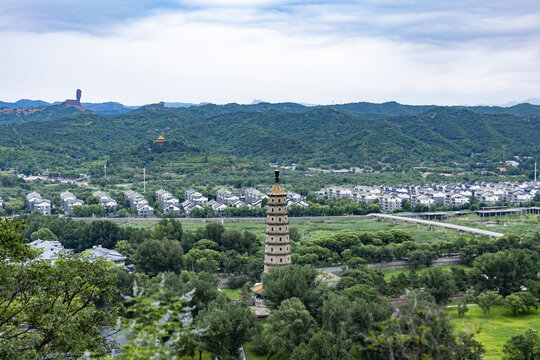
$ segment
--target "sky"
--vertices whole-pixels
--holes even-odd
[[[163,101],[178,102],[249,103],[255,99],[273,102],[291,101],[312,104],[326,104],[365,101],[376,102],[395,101],[408,104],[498,104],[540,97],[540,0],[455,0],[449,1],[425,0],[307,1],[279,0],[98,0],[94,1],[54,0],[0,0],[0,101],[14,101],[24,98],[54,101],[75,97],[75,88],[83,89],[82,102],[117,101],[131,106]]]

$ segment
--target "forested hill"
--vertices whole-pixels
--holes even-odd
[[[180,172],[184,163],[201,163],[194,168],[202,169],[245,161],[262,164],[275,161],[289,164],[293,162],[307,166],[364,166],[378,163],[397,164],[405,167],[438,164],[450,165],[454,162],[471,163],[499,161],[503,144],[514,155],[531,156],[539,153],[540,141],[540,115],[519,116],[507,114],[487,115],[461,108],[431,107],[420,113],[374,119],[368,115],[356,114],[338,107],[307,107],[296,104],[261,104],[252,106],[234,105],[221,106],[209,105],[181,109],[167,108],[161,105],[150,105],[129,113],[110,117],[87,113],[45,121],[36,121],[0,126],[0,168],[17,168],[26,172],[47,169],[63,169],[67,171],[107,161],[113,169],[116,164],[119,168],[152,167],[157,171]],[[166,140],[165,144],[156,144],[155,139],[162,134]]]

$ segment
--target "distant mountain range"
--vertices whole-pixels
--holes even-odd
[[[100,115],[116,115],[129,112],[140,107],[141,106],[129,106],[116,102],[90,103],[84,102],[80,104],[86,109]],[[63,104],[59,102],[50,103],[45,101],[38,100],[21,99],[15,102],[6,102],[0,101],[0,109],[4,108],[19,109],[29,109],[42,108],[50,106]],[[175,102],[166,102],[163,104],[167,107],[175,108],[188,107],[209,104],[207,103],[195,104],[191,103]]]
[[[294,103],[271,103],[261,102],[251,105],[229,104],[223,105],[210,104],[197,106],[171,108],[162,103],[142,106],[123,114],[104,116],[87,110],[82,111],[65,103],[32,109],[24,113],[5,108],[0,112],[0,140],[0,168],[18,167],[27,171],[35,171],[41,168],[83,169],[96,167],[96,161],[106,161],[114,168],[133,169],[144,164],[156,171],[179,172],[187,171],[185,166],[199,171],[210,167],[208,158],[218,164],[243,160],[260,164],[276,161],[289,164],[293,162],[307,166],[375,166],[386,163],[404,169],[422,165],[453,165],[454,161],[472,166],[494,164],[501,160],[504,145],[508,154],[524,157],[539,156],[540,147],[540,105],[521,104],[510,107],[442,107],[433,105],[411,106],[392,102],[377,104],[366,102],[326,106],[306,106]],[[155,139],[162,134],[167,141],[163,144],[156,144]]]
[[[359,114],[372,114],[372,117],[378,118],[382,115],[400,115],[413,114],[425,111],[437,105],[403,105],[392,101],[384,103],[376,103],[362,102],[334,105],[325,105]],[[540,98],[530,98],[520,102],[509,102],[503,105],[497,106],[490,106],[486,105],[476,106],[455,106],[459,108],[470,109],[479,112],[489,114],[495,114],[508,113],[522,115],[526,112],[532,113],[536,113],[536,110],[524,110],[529,105],[540,106]],[[144,106],[130,106],[115,102],[92,103],[84,102],[80,104],[86,109],[100,115],[117,115],[129,112]],[[4,108],[21,109],[33,109],[63,104],[59,101],[52,103],[40,100],[21,99],[15,102],[6,102],[0,101],[0,109]],[[212,105],[211,103],[205,102],[197,104],[181,102],[164,102],[164,107],[177,108],[185,108],[204,105]],[[268,105],[255,109],[265,109],[269,108],[268,104],[272,105],[280,105],[278,104],[271,104],[262,100],[254,99],[251,104],[247,105],[231,104],[215,106],[228,106],[230,105],[243,107],[249,111],[254,110],[249,106],[256,106],[262,104]],[[324,105],[294,103],[294,105],[311,108]],[[301,110],[297,106],[295,111],[307,111],[308,109]],[[0,123],[5,122],[0,119]]]

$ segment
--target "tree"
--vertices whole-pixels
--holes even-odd
[[[136,291],[133,298],[129,297],[127,312],[131,320],[129,326],[130,331],[126,331],[127,343],[122,346],[122,351],[113,358],[116,359],[126,360],[160,359],[164,360],[176,357],[183,358],[184,355],[193,356],[195,351],[197,341],[203,333],[199,330],[192,330],[193,317],[190,308],[184,305],[191,300],[193,293],[189,292],[182,297],[171,297],[170,299],[157,301],[153,298],[148,296],[143,297],[141,293]],[[113,360],[112,356],[106,360]]]
[[[98,259],[90,262],[83,256],[59,257],[54,263],[34,260],[35,252],[23,243],[24,238],[21,233],[24,224],[0,220],[0,358],[5,359],[61,358],[66,356],[81,357],[87,350],[98,356],[104,356],[109,350],[111,345],[103,329],[114,326],[119,298],[114,285],[115,279],[106,262]]]
[[[31,234],[31,240],[37,240],[39,239],[47,241],[56,241],[58,240],[55,234],[51,232],[51,230],[45,227],[36,231]]]
[[[151,276],[155,276],[160,272],[165,270],[164,264],[167,260],[167,250],[162,244],[162,243],[156,240],[145,240],[137,249],[133,257],[133,261],[138,271],[143,272]]]
[[[22,209],[25,207],[25,203],[23,199],[15,198],[14,198],[5,204],[5,209],[7,214],[16,214],[22,211]]]
[[[322,327],[323,329],[335,334],[340,333],[344,326],[349,316],[349,312],[351,307],[350,301],[346,297],[332,293],[329,293],[327,299],[323,301],[322,314]]]
[[[462,332],[458,334],[457,344],[456,342],[454,349],[454,360],[479,360],[483,359],[483,354],[485,350],[482,344],[474,339],[473,334],[469,334]]]
[[[429,266],[432,264],[433,260],[437,258],[437,254],[434,252],[430,250],[415,250],[410,252],[408,258],[408,262],[416,268],[417,267],[421,265]]]
[[[499,304],[502,300],[502,296],[497,293],[499,292],[495,291],[488,291],[483,293],[482,293],[477,296],[476,301],[477,305],[482,309],[483,313],[483,317],[485,318],[489,312],[492,306]]]
[[[197,318],[198,327],[202,332],[201,342],[203,348],[211,353],[213,358],[222,359],[238,359],[238,351],[243,344],[251,339],[256,334],[257,326],[255,314],[247,307],[245,303],[237,302],[232,302],[227,299],[224,301],[215,301],[208,305],[206,309],[200,312]]]
[[[163,264],[163,271],[172,271],[179,274],[184,265],[183,249],[182,248],[179,241],[175,240],[169,240],[167,239],[162,241],[162,244],[166,252],[166,256],[165,260]]]
[[[285,357],[289,356],[297,346],[304,342],[308,342],[315,332],[316,327],[316,323],[302,302],[297,298],[291,298],[283,301],[277,310],[271,313],[268,319],[268,324],[263,331],[263,336],[270,352],[269,358],[273,356],[277,358]]]
[[[186,264],[187,268],[198,272],[203,271],[213,273],[215,273],[217,269],[223,258],[223,254],[219,252],[214,250],[208,249],[201,250],[196,248],[192,248],[186,255]]]
[[[73,206],[72,211],[70,215],[74,217],[90,217],[95,216],[100,217],[104,215],[105,213],[105,209],[102,205],[98,204],[91,204],[93,205],[79,206],[80,205]]]
[[[194,313],[195,315],[209,303],[217,298],[219,294],[218,285],[220,280],[217,275],[205,272],[201,272],[196,274],[192,273],[184,272],[181,274],[187,273],[190,278],[186,283],[185,289],[190,290],[195,290],[191,302],[195,306]]]
[[[289,237],[291,242],[294,243],[299,243],[301,239],[302,236],[300,232],[297,227],[289,227]]]
[[[338,337],[335,333],[323,330],[321,330],[314,335],[309,341],[308,343],[301,343],[293,352],[291,358],[293,360],[339,360],[352,358],[347,352],[346,347],[342,339]]]
[[[537,298],[527,291],[520,291],[522,292],[517,292],[513,294],[517,296],[522,300],[522,301],[527,312],[532,307],[536,307],[534,308],[538,309],[538,305]]]
[[[241,247],[242,234],[239,230],[235,229],[226,229],[221,235],[221,247],[223,251],[228,250],[241,250],[242,245]]]
[[[428,293],[432,295],[435,299],[437,304],[442,304],[446,302],[450,296],[456,293],[457,291],[453,278],[450,272],[442,270],[439,266],[434,268],[428,268],[420,277],[420,282],[424,287]]]
[[[128,258],[130,258],[134,254],[134,250],[130,243],[126,240],[120,240],[116,245],[114,249],[116,251],[117,251]]]
[[[206,238],[211,240],[219,244],[221,244],[221,237],[225,229],[223,225],[216,223],[210,223],[205,226],[206,231]]]
[[[526,312],[528,309],[525,305],[523,301],[519,296],[515,294],[511,294],[504,298],[501,303],[502,305],[510,310],[514,316],[516,315],[518,311]]]
[[[99,197],[91,195],[86,198],[86,204],[89,205],[95,205],[99,204]]]
[[[458,317],[461,318],[463,317],[465,313],[469,311],[468,306],[468,304],[474,300],[473,294],[473,290],[469,289],[463,297],[463,299],[459,302],[457,307],[458,313]]]
[[[263,275],[264,291],[265,300],[270,307],[275,309],[285,300],[294,297],[301,299],[306,304],[311,298],[311,293],[315,286],[315,279],[318,271],[312,266],[302,266],[294,265],[271,268],[269,272]]]
[[[182,240],[183,230],[181,223],[179,221],[164,219],[157,224],[152,231],[151,235],[153,239],[160,240],[167,239],[180,241]]]
[[[540,337],[537,331],[529,328],[525,330],[522,334],[513,337],[506,342],[503,348],[504,360],[536,360],[540,358]]]
[[[429,301],[429,295],[419,292],[412,292],[408,297],[407,302],[399,307],[389,319],[382,322],[365,338],[361,347],[362,358],[369,359],[464,359],[480,359],[485,348],[469,336],[462,336],[454,332],[449,320],[439,307]]]
[[[471,273],[475,286],[479,291],[492,290],[498,290],[500,294],[504,296],[520,290],[521,286],[529,279],[537,279],[538,265],[537,261],[533,261],[530,256],[522,250],[514,249],[515,250],[502,251],[495,253],[487,253],[480,256],[474,261],[474,267]]]

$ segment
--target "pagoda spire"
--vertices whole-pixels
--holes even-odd
[[[290,254],[291,255],[290,247],[289,226],[286,192],[279,183],[279,169],[275,168],[275,183],[272,189],[267,193],[268,199],[267,208],[266,231],[265,245],[264,272],[268,272],[272,267],[282,266],[291,264]]]

